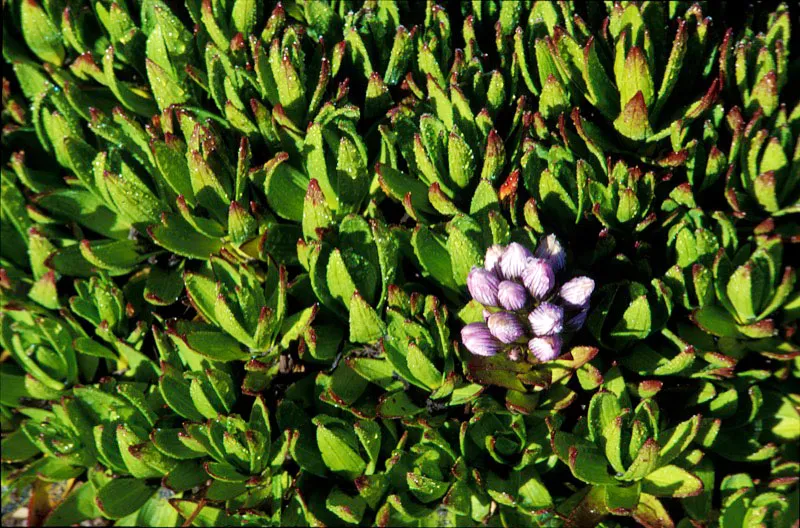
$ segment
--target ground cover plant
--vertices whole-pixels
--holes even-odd
[[[84,523],[149,526],[502,526],[797,527],[800,508],[800,349],[798,345],[800,236],[800,64],[789,43],[798,5],[701,2],[428,2],[341,0],[4,0],[0,232],[0,406],[3,523],[22,512],[29,526]]]

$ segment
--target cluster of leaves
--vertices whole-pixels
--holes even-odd
[[[794,526],[800,509],[800,347],[797,336],[800,302],[794,266],[800,259],[800,107],[796,90],[800,63],[790,50],[791,14],[786,4],[743,9],[718,3],[489,1],[442,4],[387,0],[186,0],[182,4],[157,0],[9,0],[3,3],[2,168],[0,210],[0,408],[3,504],[30,489],[29,525],[65,525],[102,517],[118,525],[185,526],[261,525],[496,526]],[[547,232],[556,234],[569,254],[570,275],[589,275],[598,286],[586,324],[558,359],[535,364],[504,356],[472,357],[457,339],[462,326],[483,320],[482,307],[467,296],[466,277],[491,245],[516,242],[532,250]]]

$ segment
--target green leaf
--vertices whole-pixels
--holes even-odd
[[[366,302],[358,291],[355,291],[352,297],[349,305],[350,311],[350,340],[355,343],[372,343],[378,340],[385,335],[386,329],[385,325],[373,308]]]
[[[310,436],[314,433],[309,433],[305,431],[294,430],[290,440],[289,449],[292,459],[296,461],[299,466],[313,475],[322,476],[326,476],[327,468],[321,457],[319,449],[316,443]]]
[[[697,434],[700,426],[700,415],[695,415],[690,419],[683,422],[672,428],[662,432],[659,437],[660,442],[663,446],[659,454],[659,463],[661,466],[668,464],[682,453],[686,449]]]
[[[217,508],[210,506],[203,502],[196,502],[189,500],[174,499],[169,502],[178,512],[184,519],[192,519],[192,526],[205,527],[211,528],[225,526],[234,526],[237,524],[232,517],[227,514],[224,509]]]
[[[82,255],[88,262],[100,269],[108,271],[110,275],[121,275],[131,272],[140,263],[153,254],[140,254],[137,250],[139,245],[134,241],[130,240],[108,241],[98,241],[93,243],[88,240],[83,240],[79,246]]]
[[[350,367],[345,364],[336,368],[332,377],[330,385],[330,392],[336,396],[337,402],[346,405],[352,405],[364,392],[367,386],[367,382],[353,371]]]
[[[584,49],[584,66],[582,69],[583,79],[586,85],[587,89],[593,100],[592,102],[603,114],[608,119],[612,119],[619,114],[619,106],[618,102],[620,99],[616,88],[608,76],[605,69],[602,64],[598,55],[595,37],[594,36],[589,39]]]
[[[146,301],[152,304],[160,306],[168,306],[176,302],[183,291],[183,281],[181,276],[182,266],[177,266],[166,269],[156,266],[152,266],[148,275],[143,294]]]
[[[472,268],[481,264],[483,255],[479,248],[474,241],[480,229],[478,225],[468,217],[462,215],[455,218],[450,224],[451,228],[447,240],[446,245],[450,258],[453,278],[459,287],[466,287],[466,279]]]
[[[205,461],[204,466],[206,471],[210,476],[216,480],[228,483],[239,483],[247,480],[248,476],[240,473],[232,466],[225,462],[221,462]]]
[[[424,411],[424,410],[413,403],[405,391],[399,391],[382,396],[380,399],[377,412],[383,418],[402,418],[411,417]]]
[[[368,506],[372,509],[377,509],[379,501],[382,498],[389,486],[389,482],[385,472],[372,475],[364,475],[355,480],[355,484],[361,497],[365,500]]]
[[[259,7],[261,7],[260,3],[253,0],[236,0],[233,5],[232,15],[231,16],[235,30],[245,36],[251,35],[257,23]]]
[[[381,445],[381,428],[378,422],[370,420],[359,420],[354,426],[355,431],[357,436],[369,458],[369,463],[365,472],[367,474],[372,474],[375,470],[379,457],[379,453]]]
[[[644,54],[641,48],[637,46],[633,46],[628,52],[622,72],[622,77],[617,76],[617,85],[619,89],[621,105],[625,105],[630,100],[641,91],[645,107],[650,107],[653,101],[654,91],[653,79]]]
[[[306,192],[309,184],[309,178],[305,175],[287,163],[289,155],[285,153],[280,153],[263,167],[266,174],[265,184],[265,191],[269,205],[278,215],[292,221],[301,222],[303,218],[303,209]]]
[[[613,513],[623,515],[635,509],[640,499],[641,486],[638,482],[628,486],[608,486],[604,487],[605,493],[605,502],[607,509]]]
[[[443,378],[442,373],[435,367],[433,363],[418,345],[413,341],[409,341],[407,347],[407,362],[409,370],[414,377],[421,382],[426,385],[429,389],[434,390],[442,384]]]
[[[648,111],[644,96],[640,90],[626,102],[619,116],[614,121],[614,127],[624,136],[633,140],[643,140],[652,135],[653,133],[649,122]]]
[[[148,57],[145,61],[146,70],[150,86],[159,109],[163,111],[173,105],[178,105],[189,101],[189,96],[180,84],[159,65]]]
[[[116,478],[98,490],[96,500],[97,506],[105,517],[112,519],[119,519],[136,511],[153,495],[154,490],[142,480],[131,478]]]
[[[445,241],[426,227],[422,226],[418,226],[414,232],[411,241],[416,255],[422,265],[424,270],[440,283],[444,286],[453,289],[458,289],[453,278],[453,271],[450,256],[447,250]]]
[[[654,118],[658,116],[676,84],[683,65],[688,48],[687,44],[688,24],[682,20],[679,23],[666,66],[658,93],[656,103],[652,113]]]
[[[402,381],[393,378],[395,371],[392,365],[389,361],[382,359],[377,359],[353,357],[347,359],[347,364],[357,373],[365,379],[377,385],[387,391],[392,392],[402,387]]]
[[[652,438],[648,438],[639,450],[637,455],[625,473],[619,477],[620,480],[627,481],[637,481],[642,479],[652,472],[656,467],[658,463],[659,451],[659,444]]]
[[[730,314],[721,307],[713,305],[709,305],[694,311],[691,316],[694,323],[704,330],[715,336],[726,337],[739,337],[740,335],[736,322]]]
[[[300,337],[311,324],[315,317],[319,306],[315,304],[312,306],[294,314],[288,317],[283,321],[280,332],[282,337],[280,345],[284,348],[288,348],[291,342]]]
[[[702,520],[708,519],[712,511],[712,501],[715,488],[715,482],[714,467],[711,461],[706,458],[691,470],[702,482],[703,486],[703,490],[701,494],[686,498],[681,501],[687,512],[692,518]]]
[[[591,398],[587,415],[590,439],[603,445],[604,443],[604,432],[614,421],[621,414],[622,408],[616,396],[610,392],[600,391]]]
[[[422,502],[429,503],[441,498],[447,491],[449,487],[449,482],[444,482],[427,477],[418,472],[408,472],[406,475],[406,481],[412,495]]]
[[[115,361],[119,360],[118,356],[113,351],[90,338],[84,337],[77,337],[73,343],[75,350],[80,353],[90,356],[103,358]]]
[[[409,195],[411,205],[415,211],[427,214],[432,214],[435,212],[430,203],[428,197],[428,187],[420,180],[410,177],[399,171],[387,165],[381,164],[377,164],[376,169],[378,177],[378,181],[383,191],[390,197],[402,203]]]
[[[60,189],[37,196],[36,203],[45,209],[61,217],[76,221],[87,228],[104,236],[115,239],[122,239],[127,238],[131,226],[129,222],[103,204],[103,202],[90,192],[77,189]]]
[[[701,480],[684,469],[673,465],[666,465],[650,473],[642,479],[642,488],[643,492],[659,497],[690,497],[702,493],[703,489],[703,484]]]
[[[583,446],[569,446],[568,464],[576,478],[591,484],[606,485],[615,483],[614,478],[608,473],[607,464],[605,457],[594,449]]]
[[[743,265],[738,267],[733,273],[727,283],[726,291],[728,298],[736,311],[737,319],[741,322],[748,322],[753,320],[760,309],[760,306],[756,305],[758,292],[763,288],[763,283],[764,277],[761,275],[760,270],[753,261],[749,261]]]
[[[568,93],[562,83],[558,80],[556,76],[551,74],[547,76],[543,83],[543,87],[539,101],[539,111],[545,119],[553,118],[568,110],[570,103]]]
[[[59,504],[50,512],[44,522],[44,526],[64,526],[77,524],[86,520],[96,519],[102,515],[95,502],[96,492],[94,485],[90,482],[77,484],[75,489]]]
[[[632,514],[634,519],[645,526],[672,526],[673,522],[663,504],[654,496],[646,493],[642,493],[638,504]]]
[[[319,239],[319,235],[318,230],[324,230],[334,226],[334,218],[332,213],[328,206],[317,179],[311,179],[309,183],[305,197],[304,203],[302,223],[303,235],[308,239]]]
[[[226,362],[230,361],[243,360],[249,357],[248,353],[242,350],[238,342],[233,338],[221,332],[209,330],[200,330],[198,329],[188,332],[185,339],[186,343],[192,350],[205,357],[213,361]]]
[[[22,35],[27,45],[41,60],[61,66],[65,56],[65,51],[59,30],[39,3],[35,0],[25,0],[19,5]]]
[[[366,503],[364,499],[359,496],[354,497],[346,494],[336,487],[329,492],[326,501],[326,506],[328,510],[344,521],[353,524],[359,524],[364,514],[366,507]]]
[[[5,462],[23,462],[40,453],[40,449],[30,441],[22,429],[18,429],[4,438],[0,444],[2,448],[2,460]]]
[[[358,454],[354,439],[350,440],[340,427],[330,428],[324,424],[318,423],[316,433],[317,443],[325,465],[332,471],[340,474],[347,479],[353,479],[361,475],[366,468],[366,463]]]
[[[643,295],[634,299],[625,311],[622,318],[612,330],[611,334],[616,337],[628,340],[642,339],[649,335],[651,328],[651,310],[646,296]]]
[[[326,272],[327,285],[331,295],[349,309],[349,305],[357,290],[357,287],[338,247],[331,252]]]
[[[158,428],[150,434],[150,438],[156,448],[165,455],[180,460],[187,460],[200,458],[206,455],[205,451],[198,447],[198,451],[181,441],[180,433],[183,433],[183,429],[175,428]]]
[[[172,252],[182,256],[206,260],[222,248],[222,241],[199,232],[179,215],[171,214],[163,214],[160,225],[150,226],[147,231],[157,244]]]

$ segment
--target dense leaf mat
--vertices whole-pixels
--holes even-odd
[[[458,526],[797,526],[800,419],[797,264],[800,260],[800,71],[789,41],[798,6],[715,2],[408,2],[401,0],[184,0],[7,0],[3,2],[2,191],[0,214],[0,391],[3,515],[28,496],[28,525],[64,525],[90,520],[145,526],[301,525]],[[478,269],[493,269],[502,250],[542,267],[537,273],[499,260],[507,285]],[[531,317],[496,314],[498,303]]]

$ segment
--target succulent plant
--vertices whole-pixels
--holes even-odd
[[[385,0],[213,0],[106,2],[11,0],[4,3],[0,176],[0,473],[3,524],[38,526],[109,524],[124,526],[628,526],[796,526],[800,430],[797,262],[798,147],[797,60],[791,37],[794,4],[731,6],[709,2],[554,2],[528,0],[446,3]]]
[[[759,108],[768,118],[778,109],[780,92],[787,81],[791,30],[788,7],[784,4],[770,14],[766,24],[767,33],[754,33],[754,28],[747,27],[739,37],[729,28],[720,46],[719,66],[722,78],[732,91],[737,90],[748,115],[753,115]]]
[[[798,153],[798,119],[800,119],[800,106],[796,106],[787,118],[785,106],[778,110],[770,129],[760,128],[765,112],[757,111],[749,122],[745,122],[738,108],[728,113],[728,120],[735,134],[729,159],[734,160],[734,171],[729,171],[726,196],[734,210],[741,211],[741,203],[747,201],[754,202],[758,208],[776,216],[796,212],[798,200],[797,189],[800,170],[797,159]]]
[[[583,502],[573,514],[574,518],[585,521],[593,515],[603,516],[603,510],[620,515],[630,515],[643,524],[669,517],[658,497],[693,497],[703,492],[703,481],[690,471],[697,462],[698,452],[687,451],[700,430],[699,414],[666,430],[661,423],[659,407],[650,397],[644,397],[634,408],[620,371],[605,373],[606,381],[601,389],[593,396],[585,419],[581,420],[572,433],[560,431],[555,421],[550,423],[553,452],[569,466],[575,477],[591,486]],[[580,511],[592,503],[599,505],[598,511]]]
[[[791,266],[781,267],[783,248],[780,238],[775,236],[764,236],[758,238],[751,254],[752,244],[745,244],[730,257],[724,249],[720,249],[715,257],[712,271],[714,288],[718,303],[696,311],[693,315],[693,320],[711,334],[731,337],[758,338],[771,337],[775,331],[775,321],[769,316],[781,308],[791,294],[795,280],[795,271]]]
[[[540,96],[540,110],[545,118],[566,110],[582,96],[607,120],[626,142],[654,143],[668,136],[672,128],[686,126],[708,109],[720,90],[719,80],[707,81],[705,94],[687,105],[668,113],[667,101],[681,92],[675,88],[687,83],[686,79],[708,78],[713,67],[716,52],[710,44],[710,18],[704,17],[699,4],[689,8],[683,17],[678,17],[673,37],[666,6],[658,4],[616,4],[609,4],[606,31],[596,36],[588,32],[586,24],[580,17],[564,11],[563,16],[554,9],[542,17],[549,26],[549,34],[536,41],[535,52],[541,95],[533,81],[534,75],[522,61],[525,54],[521,38],[517,50],[523,77],[530,90]]]

